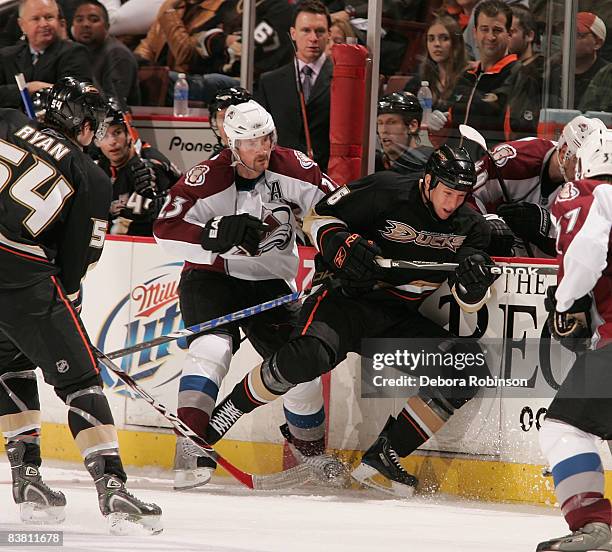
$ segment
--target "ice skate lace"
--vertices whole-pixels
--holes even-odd
[[[223,404],[213,416],[210,421],[210,425],[222,436],[226,433],[243,414],[243,412],[235,406],[231,400],[229,400],[224,404]]]
[[[204,452],[194,443],[190,439],[184,438],[181,441],[181,450],[183,455],[188,457],[193,456],[199,457],[206,456]]]
[[[403,474],[408,474],[401,464],[399,460],[399,457],[395,451],[390,446],[388,449],[388,456],[398,471]]]

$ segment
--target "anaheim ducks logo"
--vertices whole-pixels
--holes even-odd
[[[204,184],[206,175],[209,171],[210,167],[206,165],[196,165],[186,173],[185,178],[185,184],[191,186],[198,186]]]
[[[493,149],[492,156],[497,166],[501,167],[505,166],[510,159],[516,158],[517,154],[516,149],[512,146],[508,144],[502,144]]]
[[[556,199],[560,202],[569,201],[579,196],[580,193],[578,188],[574,184],[573,182],[567,182],[561,189],[558,194]]]
[[[380,231],[381,235],[388,240],[401,243],[408,243],[413,242],[417,245],[437,249],[448,249],[455,252],[459,249],[465,240],[465,236],[461,236],[452,234],[444,234],[422,231],[417,231],[409,225],[402,222],[387,220],[387,226],[384,231]]]

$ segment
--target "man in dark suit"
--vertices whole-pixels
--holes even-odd
[[[91,64],[87,50],[83,45],[60,39],[58,35],[60,22],[59,9],[55,0],[21,0],[19,7],[19,16],[18,23],[26,38],[15,45],[0,49],[0,107],[20,108],[22,104],[19,92],[15,81],[15,74],[24,73],[28,90],[31,94],[43,88],[50,87],[62,77],[70,76],[91,82]]]
[[[304,0],[296,7],[290,32],[297,49],[297,60],[261,76],[256,98],[272,115],[278,132],[278,143],[282,146],[293,148],[308,154],[304,121],[299,98],[296,65],[299,69],[300,80],[306,104],[306,113],[314,159],[326,172],[329,159],[330,142],[329,137],[330,103],[330,89],[333,67],[331,60],[327,59],[324,52],[328,41],[331,21],[327,8],[318,0]]]

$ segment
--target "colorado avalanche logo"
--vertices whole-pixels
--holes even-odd
[[[206,165],[196,165],[186,173],[185,178],[185,184],[192,186],[198,186],[204,184],[206,175],[209,171],[210,167]]]
[[[264,214],[263,220],[271,229],[260,241],[258,254],[262,254],[275,248],[282,250],[286,249],[292,242],[293,230],[291,223],[291,209],[287,206],[280,206]]]
[[[499,167],[505,166],[509,160],[515,158],[517,155],[516,149],[512,146],[508,144],[502,144],[493,150],[492,155],[496,165]]]
[[[294,150],[294,153],[300,164],[302,168],[307,169],[309,169],[315,166],[316,164],[313,160],[300,151]]]
[[[571,182],[567,182],[561,189],[558,194],[556,199],[560,202],[569,201],[579,196],[580,193],[578,188]]]

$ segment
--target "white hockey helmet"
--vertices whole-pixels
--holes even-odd
[[[223,125],[228,139],[228,144],[231,150],[234,152],[238,144],[238,140],[247,140],[261,137],[272,134],[272,144],[276,144],[276,129],[271,114],[266,111],[260,104],[253,100],[250,100],[242,104],[230,106],[225,113]]]
[[[592,133],[584,142],[577,152],[576,178],[581,179],[592,178],[597,176],[608,175],[612,176],[612,131],[606,128]]]
[[[578,150],[590,134],[597,130],[605,130],[606,126],[600,119],[594,118],[590,118],[580,115],[573,119],[564,126],[557,145],[558,151],[566,144],[567,148],[563,161],[567,161],[570,157],[575,155]]]

